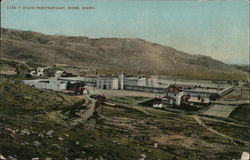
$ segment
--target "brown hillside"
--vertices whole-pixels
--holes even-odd
[[[155,73],[192,72],[211,72],[222,72],[226,73],[239,72],[235,67],[223,63],[219,61],[206,56],[188,54],[167,46],[163,46],[158,44],[149,42],[136,38],[123,39],[113,38],[108,38],[92,39],[85,37],[71,37],[56,35],[49,35],[28,31],[22,31],[10,29],[1,29],[2,54],[4,58],[26,61],[31,61],[37,63],[49,64],[62,63],[79,66],[106,69],[131,70]]]

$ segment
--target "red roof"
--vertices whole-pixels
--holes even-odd
[[[181,91],[181,87],[176,87],[176,85],[170,85],[165,91],[169,93],[177,93]]]

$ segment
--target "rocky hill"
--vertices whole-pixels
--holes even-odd
[[[57,35],[49,35],[28,31],[22,31],[2,28],[1,31],[2,54],[3,58],[25,61],[48,65],[50,64],[61,63],[73,66],[78,66],[94,68],[121,70],[128,70],[139,71],[158,74],[162,73],[166,74],[171,73],[193,72],[194,73],[209,73],[213,72],[220,73],[225,73],[240,72],[235,67],[221,62],[206,56],[188,54],[167,46],[163,46],[155,43],[148,42],[144,40],[136,38],[101,38],[95,39],[84,37],[73,37]]]

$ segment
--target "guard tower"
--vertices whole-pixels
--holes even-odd
[[[124,88],[124,74],[123,73],[118,76],[118,81],[119,89],[123,90]]]

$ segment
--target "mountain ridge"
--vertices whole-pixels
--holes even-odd
[[[2,57],[10,59],[19,60],[49,65],[49,64],[62,63],[70,65],[106,69],[129,70],[148,72],[153,73],[188,72],[212,72],[233,73],[237,73],[241,72],[231,65],[225,64],[208,56],[198,55],[193,55],[178,50],[171,47],[165,46],[138,38],[91,38],[79,36],[48,35],[41,33],[29,31],[22,31],[13,29],[1,28]]]

